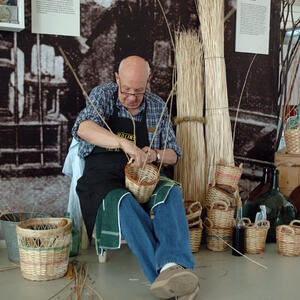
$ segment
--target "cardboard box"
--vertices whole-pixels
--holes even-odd
[[[300,185],[300,155],[296,154],[287,154],[285,147],[283,149],[275,153],[274,163],[276,167],[279,171],[279,184],[280,192],[287,196],[289,196],[296,187]]]

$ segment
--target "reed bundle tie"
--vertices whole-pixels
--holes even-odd
[[[205,124],[206,123],[206,119],[204,117],[190,116],[187,116],[183,117],[176,117],[174,121],[174,125],[176,126],[184,122],[197,122]]]

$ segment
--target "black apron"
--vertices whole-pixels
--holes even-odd
[[[87,232],[89,239],[91,239],[98,208],[108,192],[114,189],[121,188],[125,189],[125,167],[128,161],[126,155],[122,150],[108,149],[96,146],[95,147],[91,154],[85,158],[85,168],[82,176],[77,183],[76,190],[80,200],[81,209]],[[133,125],[131,119],[118,117],[118,109],[115,102],[118,100],[117,92],[114,96],[114,110],[107,123],[108,125],[114,133],[133,141]],[[146,102],[143,114],[141,122],[135,122],[136,132],[136,144],[139,148],[143,148],[145,146],[149,146],[148,134],[146,120]]]

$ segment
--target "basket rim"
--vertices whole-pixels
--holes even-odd
[[[142,186],[150,186],[158,182],[158,181],[160,177],[160,173],[159,175],[158,169],[155,165],[151,163],[147,163],[146,165],[150,165],[152,167],[156,170],[158,175],[155,180],[146,183],[140,182],[134,179],[130,176],[129,175],[128,168],[133,164],[129,164],[129,162],[125,167],[125,177],[129,180],[137,185]]]
[[[30,235],[32,237],[42,236],[55,235],[67,232],[71,232],[72,226],[72,220],[68,218],[33,218],[26,220],[22,221],[17,225],[16,226],[16,230],[18,234],[26,236]],[[30,225],[31,223],[35,224],[39,222],[43,224],[47,223],[47,221],[51,224],[57,224],[62,220],[66,220],[67,224],[65,226],[56,228],[55,229],[37,230],[30,229],[25,227],[26,226]]]

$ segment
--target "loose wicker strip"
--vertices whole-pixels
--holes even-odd
[[[210,205],[215,201],[221,200],[226,202],[228,206],[234,206],[234,205],[236,201],[234,196],[230,193],[229,193],[222,189],[216,186],[209,185],[208,191],[206,196],[206,200],[205,204],[206,206]]]
[[[158,169],[155,165],[151,164],[147,164],[144,169],[136,167],[132,164],[127,164],[125,168],[125,182],[126,188],[128,188],[132,193],[138,201],[140,203],[146,203],[150,198],[154,190],[159,179],[159,173]]]
[[[215,179],[216,185],[218,185],[228,187],[232,187],[233,190],[237,190],[238,186],[242,173],[242,165],[241,163],[239,167],[217,164],[216,168]]]
[[[212,202],[212,204],[206,206],[207,210],[207,217],[213,222],[215,227],[228,228],[233,227],[234,215],[234,207],[228,206],[228,204],[224,201],[220,200],[216,200]]]
[[[267,220],[260,220],[254,223],[253,223],[248,219],[250,221],[246,223],[245,232],[245,248],[246,252],[252,254],[256,254],[263,253],[265,249],[266,241],[267,234],[270,227],[270,222]]]
[[[232,236],[232,227],[228,228],[221,228],[215,227],[214,223],[208,218],[205,218],[204,224],[205,224],[207,234],[206,238],[207,246],[208,249],[214,251],[224,251],[228,249],[228,245],[226,245],[223,241],[223,240],[227,242],[228,244],[231,242]]]
[[[292,154],[300,154],[300,128],[296,129],[284,130],[284,136],[286,145],[286,149],[287,153]]]
[[[18,239],[20,258],[20,265],[22,276],[27,279],[40,281],[43,280],[50,280],[62,277],[66,274],[68,265],[71,237],[72,222],[70,219],[58,218],[34,218],[19,223],[16,228]]]
[[[276,241],[278,253],[287,256],[299,256],[300,254],[300,234],[296,234],[295,231],[292,226],[285,225],[281,225],[276,227]]]

